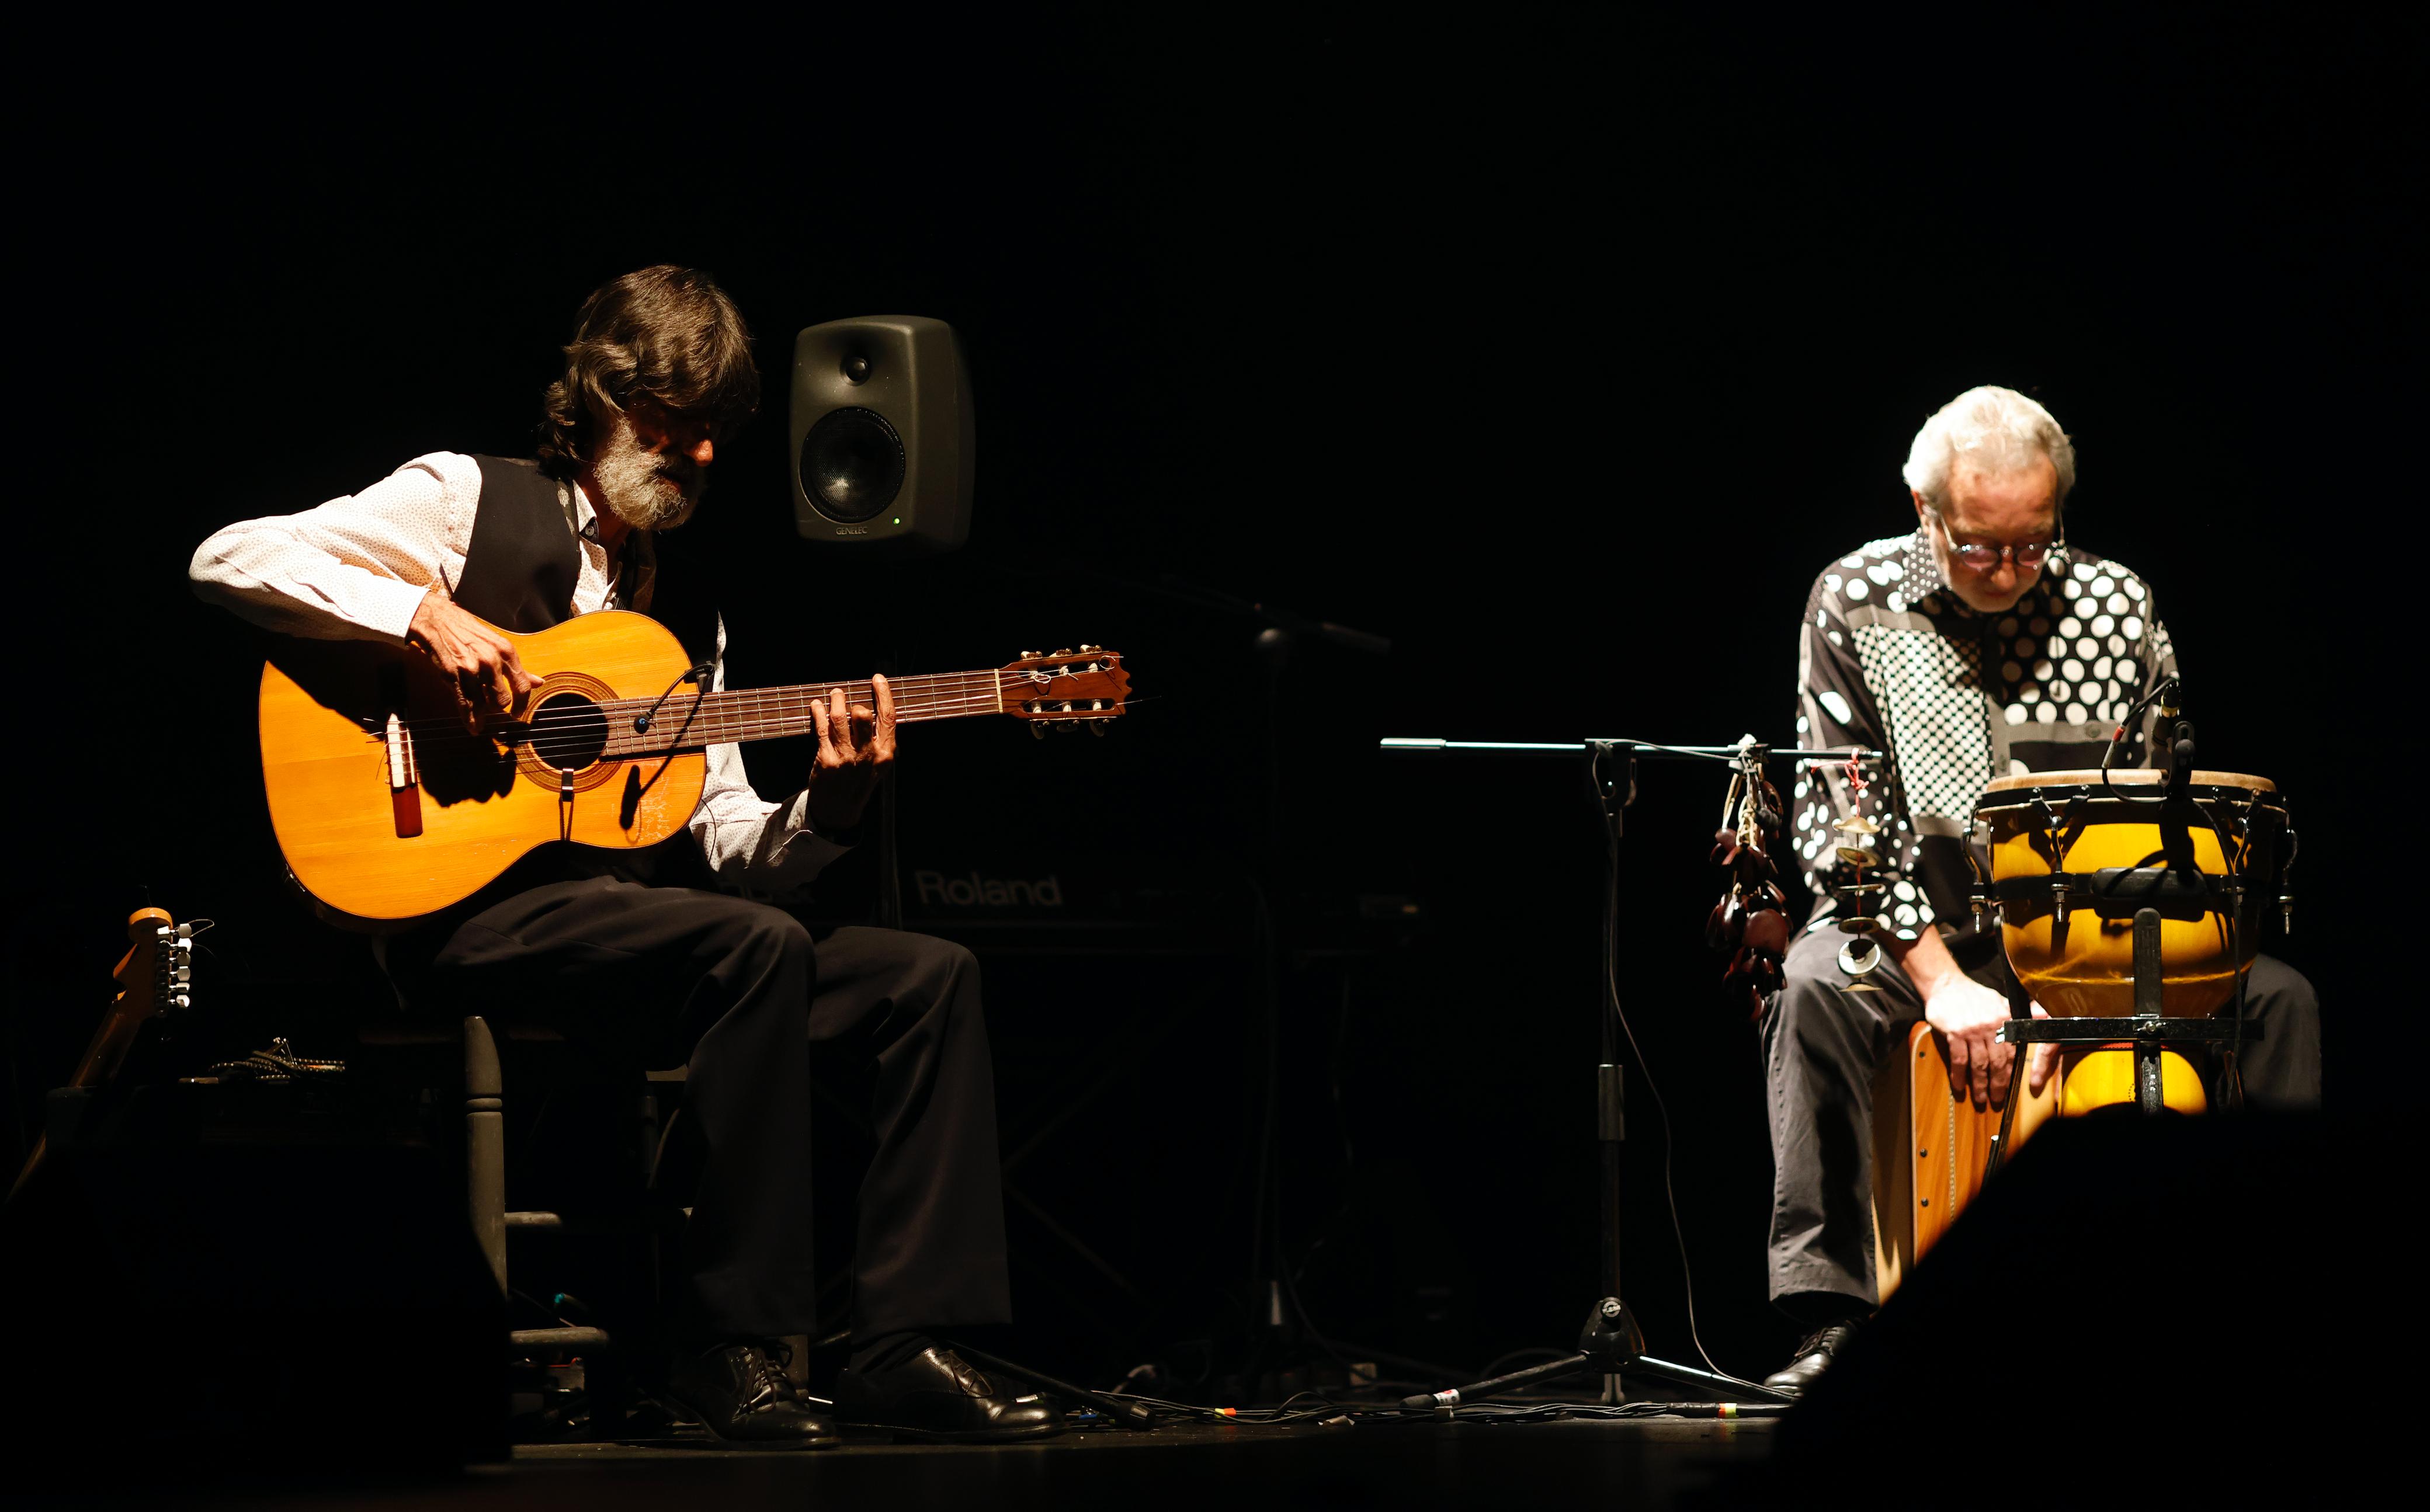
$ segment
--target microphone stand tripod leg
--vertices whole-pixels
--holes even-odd
[[[1642,1333],[1630,1312],[1617,1297],[1606,1297],[1594,1307],[1580,1337],[1580,1352],[1564,1357],[1443,1391],[1417,1394],[1402,1399],[1405,1409],[1446,1412],[1532,1384],[1597,1371],[1606,1383],[1605,1404],[1616,1404],[1608,1395],[1623,1372],[1635,1372],[1720,1394],[1724,1401],[1790,1402],[1789,1396],[1696,1369],[1641,1355]]]

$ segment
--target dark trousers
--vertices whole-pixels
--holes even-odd
[[[1877,1300],[1872,1214],[1872,1088],[1875,1071],[1923,1014],[1922,997],[1894,960],[1887,959],[1865,979],[1881,991],[1851,994],[1835,957],[1846,936],[1827,929],[1795,939],[1787,956],[1784,988],[1771,1002],[1761,1025],[1775,1176],[1768,1255],[1772,1298],[1826,1291],[1871,1304]],[[2311,984],[2287,964],[2265,955],[2257,957],[2247,979],[2246,1014],[2259,1028],[2240,1055],[2245,1104],[2257,1109],[2316,1106],[2321,1095],[2320,1021]],[[2021,1005],[2025,1000],[1994,935],[1962,939],[1953,952],[1973,978]]]
[[[779,908],[715,892],[601,878],[541,885],[490,904],[392,967],[408,997],[542,1020],[574,1038],[658,1065],[687,1064],[686,1114],[706,1151],[684,1251],[691,1287],[677,1308],[686,1334],[716,1338],[810,1333],[818,1328],[810,1199],[810,1054],[813,1043],[854,1051],[873,1063],[872,1125],[877,1148],[859,1194],[851,1328],[863,1341],[898,1329],[939,1329],[1008,1321],[1009,1297],[990,1059],[974,959],[958,944],[897,931],[845,926],[817,936]]]

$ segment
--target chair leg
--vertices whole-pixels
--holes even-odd
[[[502,1295],[508,1288],[502,1072],[492,1033],[483,1018],[470,1015],[464,1022],[464,1070],[468,1193],[470,1223]]]

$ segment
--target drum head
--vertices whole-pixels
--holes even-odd
[[[2029,773],[1996,778],[1987,784],[1986,793],[2024,791],[2043,788],[2073,789],[2087,787],[2097,788],[2105,780],[2098,768]],[[2275,784],[2269,779],[2248,774],[2197,770],[2190,776],[2195,787],[2237,788],[2257,792],[2275,792]],[[2105,779],[2113,787],[2156,784],[2164,780],[2166,773],[2150,768],[2113,769]]]

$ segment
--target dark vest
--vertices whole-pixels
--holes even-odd
[[[567,520],[558,481],[541,473],[534,461],[475,456],[482,481],[473,535],[453,597],[459,606],[503,628],[524,634],[545,629],[573,617],[573,595],[580,571],[579,546]],[[648,603],[629,606],[651,615],[674,633],[696,662],[715,655],[716,610],[691,576],[678,571],[671,584],[662,549]]]
[[[560,498],[561,483],[542,474],[533,461],[475,456],[482,479],[474,531],[453,598],[459,606],[502,628],[524,634],[549,628],[572,616],[572,599],[580,571],[579,549]]]

